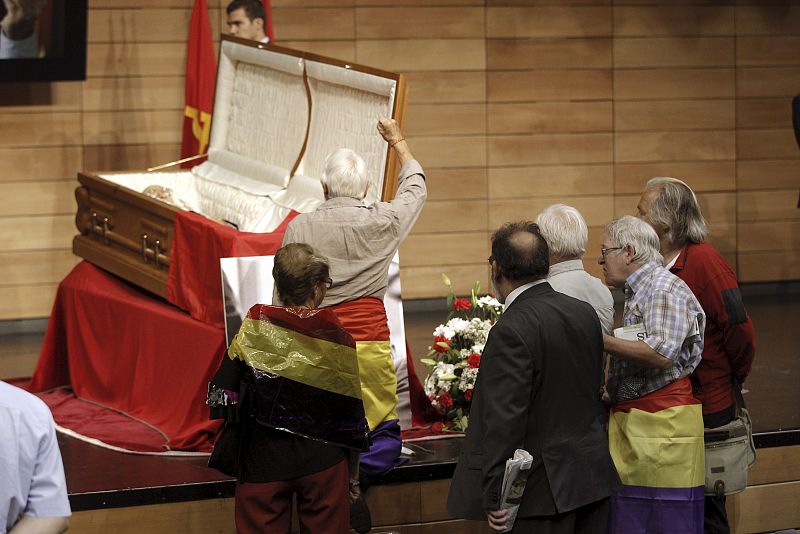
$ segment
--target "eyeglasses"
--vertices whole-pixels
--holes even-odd
[[[602,259],[605,260],[608,253],[608,252],[616,250],[620,250],[624,248],[625,247],[611,247],[607,248],[601,246],[600,250]]]

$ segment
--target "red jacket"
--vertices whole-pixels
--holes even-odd
[[[731,374],[743,383],[750,371],[755,354],[755,333],[753,324],[744,307],[735,274],[717,250],[706,242],[697,244],[691,243],[684,247],[671,270],[677,276],[684,280],[695,295],[706,314],[707,321],[701,362],[695,372],[700,387],[695,386],[695,396],[702,401],[704,414],[716,413],[730,407],[734,403]]]

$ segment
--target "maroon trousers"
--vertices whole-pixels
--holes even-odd
[[[291,518],[292,498],[295,493],[301,533],[347,533],[349,529],[349,477],[346,459],[333,466],[320,472],[294,479],[264,483],[237,483],[235,498],[235,519],[237,532],[242,534],[257,533],[278,533],[282,534],[291,532]]]

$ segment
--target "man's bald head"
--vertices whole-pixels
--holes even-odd
[[[507,223],[495,232],[492,237],[492,255],[490,259],[496,262],[498,273],[510,282],[516,285],[521,285],[547,277],[549,269],[549,254],[548,245],[541,235],[538,225],[529,221],[521,222]]]

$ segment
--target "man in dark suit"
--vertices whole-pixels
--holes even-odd
[[[453,479],[448,499],[448,513],[455,517],[477,520],[487,519],[493,530],[503,531],[508,518],[507,510],[500,510],[501,488],[506,460],[520,447],[533,455],[533,462],[512,532],[574,533],[606,533],[608,517],[608,499],[620,482],[609,453],[607,436],[603,428],[604,410],[600,395],[603,378],[603,351],[602,330],[596,314],[589,304],[557,292],[546,282],[549,264],[548,246],[535,223],[521,222],[504,225],[492,237],[491,276],[498,299],[505,304],[505,312],[490,332],[480,365],[465,442]]]

